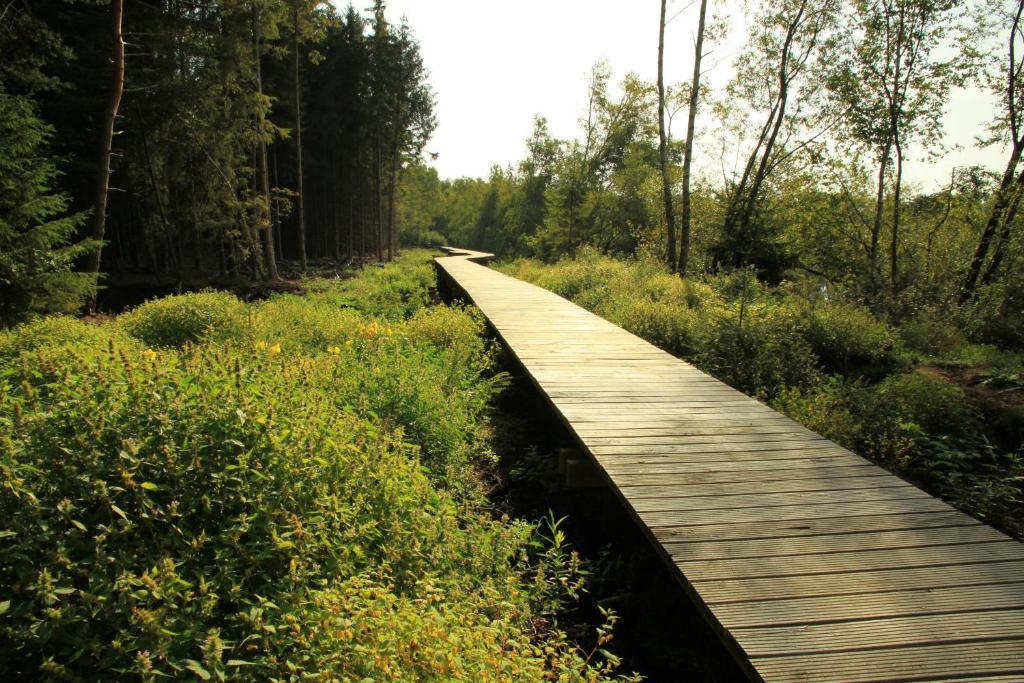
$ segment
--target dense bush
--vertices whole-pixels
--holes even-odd
[[[883,377],[906,367],[900,351],[898,338],[891,328],[880,321],[865,308],[848,304],[830,303],[809,308],[803,316],[802,325],[802,334],[826,371],[849,377],[853,376],[876,378]]]
[[[246,306],[230,293],[207,291],[172,296],[147,302],[119,318],[119,322],[130,335],[153,347],[181,347],[186,344],[240,337],[245,327],[246,317]]]
[[[972,339],[979,342],[995,344],[999,346],[1020,349],[1024,349],[1024,277],[1018,272],[1008,280],[980,287],[975,297],[965,306],[963,317],[965,328]]]
[[[41,348],[87,351],[107,350],[114,341],[120,346],[142,351],[140,343],[116,328],[109,325],[93,324],[66,316],[56,315],[38,319],[4,332],[0,332],[0,364],[11,361],[22,353],[33,352]]]
[[[392,320],[398,320],[408,316],[430,304],[436,275],[429,258],[433,253],[422,250],[408,250],[390,268],[377,265],[366,266],[356,278],[344,280],[318,280],[310,284],[310,291],[319,295],[324,300],[339,308],[348,308]]]
[[[898,330],[899,335],[908,349],[927,356],[941,356],[955,352],[967,343],[966,335],[956,321],[932,311],[924,311],[903,323]]]
[[[458,309],[421,309],[409,321],[380,319],[337,310],[315,295],[308,300],[287,296],[243,308],[246,329],[228,325],[205,330],[194,345],[153,350],[122,334],[127,324],[84,325],[67,319],[39,322],[0,337],[0,677],[60,679],[185,678],[248,680],[500,680],[600,680],[609,677],[609,660],[587,663],[557,629],[536,627],[560,587],[555,568],[527,563],[535,553],[530,527],[482,515],[464,469],[482,446],[483,414],[494,384],[479,318]],[[178,300],[174,315],[208,320],[205,307],[186,307]],[[81,331],[89,342],[75,350],[66,341]]]
[[[710,325],[695,360],[698,366],[727,383],[747,393],[771,397],[784,387],[803,387],[817,382],[820,376],[816,357],[797,326],[795,318],[786,311],[771,307],[747,310],[743,319],[726,316],[720,317]]]

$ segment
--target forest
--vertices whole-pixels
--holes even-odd
[[[0,236],[0,314],[6,325],[41,311],[74,311],[94,296],[96,284],[129,286],[163,280],[201,286],[216,282],[279,280],[282,259],[302,273],[317,258],[337,263],[362,257],[393,258],[397,250],[395,198],[400,168],[419,155],[434,126],[433,96],[411,27],[387,23],[381,1],[365,16],[350,6],[342,12],[322,0],[197,3],[18,1],[6,3],[0,31],[0,116],[4,222]]]
[[[1024,0],[768,0],[758,3],[660,1],[660,21],[650,28],[651,82],[600,59],[578,86],[585,103],[575,135],[558,137],[540,110],[517,163],[493,165],[487,177],[441,177],[429,144],[438,126],[438,100],[414,25],[390,21],[386,0],[364,7],[313,0],[0,0],[0,678],[16,680],[638,680],[662,667],[698,680],[731,680],[731,665],[702,660],[699,631],[689,631],[670,665],[650,663],[660,625],[625,623],[653,570],[624,570],[636,548],[576,542],[571,515],[588,516],[591,497],[550,488],[555,448],[538,415],[523,415],[513,366],[476,308],[444,297],[428,249],[448,244],[494,253],[496,269],[551,290],[684,360],[1016,539],[1024,535],[1024,11]],[[906,178],[951,150],[947,119],[952,94],[967,91],[996,104],[976,145],[1003,153],[1001,167],[957,166],[935,188]],[[681,83],[665,82],[666,47],[692,74]],[[742,45],[728,68],[709,56],[730,39]],[[667,46],[669,22],[687,22],[686,40]]]

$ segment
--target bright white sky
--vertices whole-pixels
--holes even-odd
[[[512,165],[525,156],[525,140],[530,133],[534,114],[546,116],[554,137],[575,138],[585,101],[586,79],[594,63],[602,57],[610,61],[616,82],[631,71],[652,82],[656,79],[658,0],[519,0],[510,3],[493,0],[389,0],[387,14],[394,23],[406,16],[417,38],[437,96],[438,127],[428,149],[439,156],[434,164],[443,178],[486,177],[492,164]],[[955,93],[949,104],[945,131],[950,145],[961,146],[933,164],[917,160],[913,151],[905,169],[907,179],[930,190],[946,184],[953,165],[984,164],[1001,171],[1007,155],[1003,149],[977,149],[975,142],[995,104],[987,95],[977,91]],[[688,0],[670,0],[668,16],[681,12],[668,26],[666,34],[666,83],[687,82],[692,68],[692,47],[697,7]],[[745,30],[737,25],[726,42],[707,58],[708,64],[719,64],[709,73],[712,84],[723,85],[731,74],[731,61],[744,40]],[[717,5],[741,15],[741,0],[728,0]]]

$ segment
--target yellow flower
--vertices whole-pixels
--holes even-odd
[[[260,415],[256,417],[255,416],[254,420],[257,424],[264,425],[267,423],[266,417],[262,415]]]
[[[345,343],[345,346],[351,348],[353,345],[353,341],[352,339],[348,339]]]
[[[268,355],[273,356],[280,354],[282,351],[281,345],[279,343],[275,343],[267,349]]]
[[[329,346],[327,350],[329,354],[334,355],[338,355],[342,352],[339,346]]]
[[[151,361],[156,358],[157,354],[154,350],[148,348],[143,351],[142,355],[146,360]]]
[[[258,350],[263,350],[267,348],[267,344],[264,340],[260,340],[256,342],[255,347]]]

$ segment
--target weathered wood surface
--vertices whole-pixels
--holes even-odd
[[[635,336],[552,293],[479,265],[491,255],[450,249],[451,256],[436,259],[441,273],[478,307],[618,495],[754,681],[1024,681],[1024,546]]]

